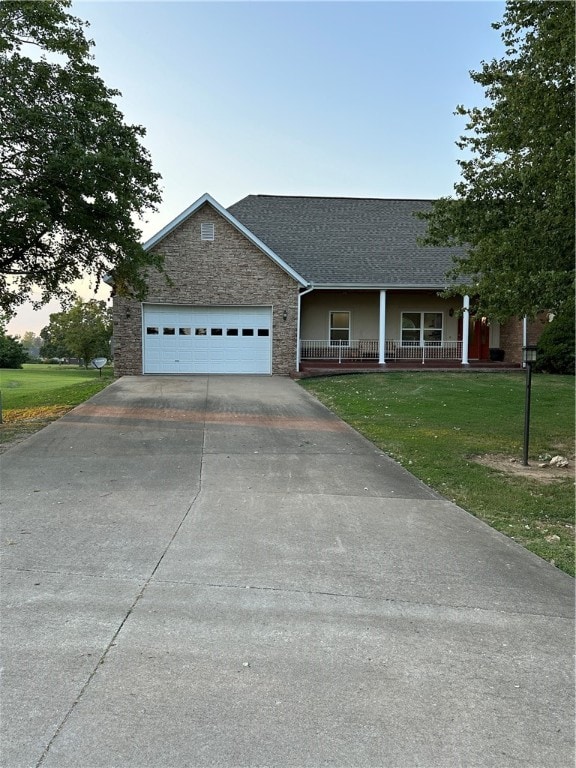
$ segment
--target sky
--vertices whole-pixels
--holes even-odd
[[[145,241],[206,192],[226,207],[250,194],[301,195],[430,199],[451,194],[459,177],[457,139],[465,130],[465,118],[453,115],[457,105],[478,106],[483,103],[483,90],[470,79],[470,70],[481,69],[481,62],[504,55],[499,32],[490,26],[503,17],[504,1],[389,0],[358,2],[253,0],[221,2],[75,0],[70,13],[90,23],[87,36],[96,42],[92,52],[106,85],[121,91],[119,105],[127,123],[145,126],[143,143],[162,177],[163,203],[140,224]],[[39,332],[49,321],[49,313],[61,310],[58,301],[36,312],[27,304],[8,325],[8,333]],[[93,296],[86,283],[78,287],[85,299]],[[98,297],[107,298],[110,289],[102,288]]]

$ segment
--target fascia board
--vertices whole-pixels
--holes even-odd
[[[149,239],[142,246],[145,251],[149,250],[161,241],[189,217],[206,202],[209,200],[210,196],[206,193],[202,196]]]
[[[314,290],[413,290],[417,291],[430,290],[436,290],[443,291],[451,287],[446,284],[441,285],[437,284],[379,284],[367,283],[363,284],[357,283],[335,283],[323,284],[313,283]]]
[[[151,238],[143,244],[144,250],[148,250],[156,245],[197,211],[205,203],[209,204],[229,223],[288,274],[303,286],[307,287],[309,283],[246,227],[206,192],[190,206]]]

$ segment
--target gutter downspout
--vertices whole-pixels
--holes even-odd
[[[311,287],[306,290],[298,294],[297,315],[297,344],[296,367],[296,371],[299,372],[300,370],[301,354],[300,346],[301,338],[301,298],[305,295],[313,291],[315,287]]]

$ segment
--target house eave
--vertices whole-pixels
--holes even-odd
[[[157,245],[205,204],[209,204],[231,225],[274,262],[285,272],[304,287],[309,287],[309,282],[305,279],[229,212],[210,195],[207,192],[143,244],[143,248],[147,251]]]

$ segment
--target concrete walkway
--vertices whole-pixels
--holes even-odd
[[[87,403],[2,455],[2,635],[4,676],[2,692],[2,768],[193,768],[202,766],[483,767],[573,766],[573,580],[429,490],[328,412],[291,380],[271,377],[137,377],[121,379]]]

